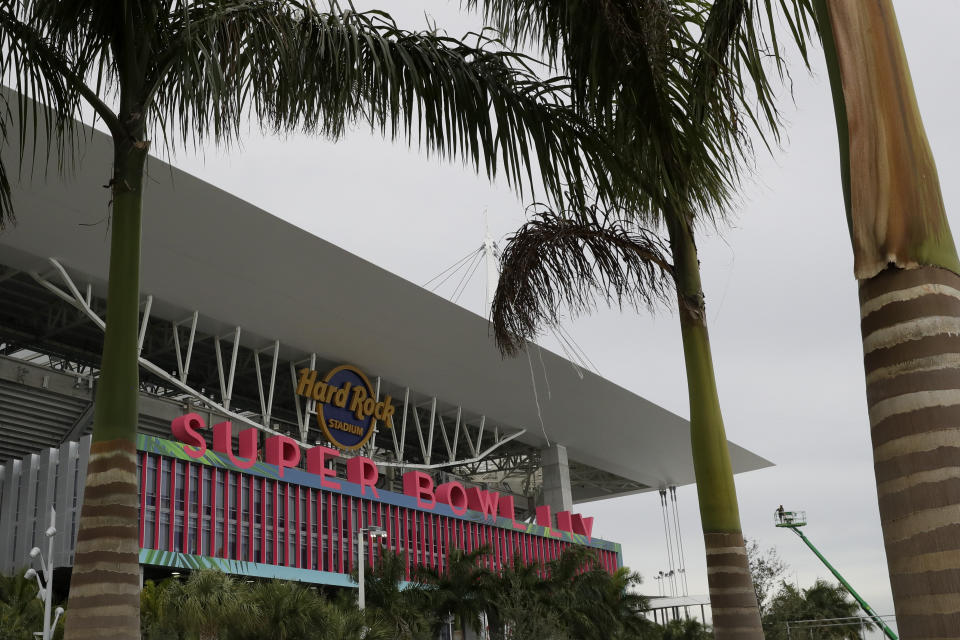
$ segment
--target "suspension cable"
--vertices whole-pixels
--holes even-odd
[[[685,554],[682,539],[682,531],[680,526],[679,513],[676,494],[676,485],[669,488],[674,515],[674,521],[676,532],[677,545],[678,555],[679,569],[682,579],[684,595],[689,595],[686,572]]]
[[[671,595],[676,595],[676,590],[674,557],[669,524],[669,513],[667,505],[666,489],[660,489],[659,492],[663,517],[664,530],[668,556],[668,568],[670,572],[671,589],[673,593]]]

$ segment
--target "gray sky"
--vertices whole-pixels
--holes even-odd
[[[721,233],[701,234],[700,248],[715,363],[729,438],[774,461],[777,467],[737,477],[744,534],[776,548],[804,587],[828,573],[794,535],[772,526],[772,511],[779,505],[809,512],[808,535],[880,614],[893,612],[878,516],[864,389],[857,294],[841,196],[833,112],[820,50],[814,52],[815,75],[805,73],[794,54],[794,106],[784,92],[788,139],[774,157],[760,156],[755,181],[743,191],[744,204]],[[492,185],[462,166],[446,164],[376,138],[359,128],[338,143],[297,137],[281,141],[251,134],[239,150],[208,150],[204,158],[181,152],[174,164],[420,285],[480,245],[483,235],[483,211],[488,210],[492,235],[500,239],[524,221],[524,204],[502,185]],[[960,230],[960,164],[956,74],[960,50],[952,44],[960,17],[960,0],[895,0],[923,117],[937,162],[952,228]],[[688,415],[685,377],[676,315],[664,308],[656,317],[605,310],[566,325],[603,376],[683,416]],[[623,543],[625,562],[648,578],[646,591],[657,593],[652,574],[667,567],[658,496],[650,494],[584,505],[582,511],[597,517],[596,534]],[[453,35],[478,27],[478,18],[461,13],[458,3],[435,0],[402,3],[399,7],[368,0],[358,5],[386,8],[407,28],[422,28],[426,12]],[[706,593],[705,562],[694,486],[678,490],[691,593]],[[480,271],[459,303],[482,314],[483,279]],[[450,296],[452,286],[438,292]]]

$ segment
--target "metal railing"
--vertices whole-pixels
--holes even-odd
[[[778,509],[774,511],[774,524],[778,527],[798,527],[807,525],[806,511],[786,511]]]
[[[868,616],[854,616],[850,617],[823,619],[814,619],[787,621],[786,626],[787,635],[790,640],[815,640],[821,637],[821,631],[829,629],[834,630],[843,628],[853,631],[859,631],[859,637],[865,640],[872,637],[883,637],[883,631],[875,625]],[[895,615],[889,614],[876,617],[890,623],[896,627]]]

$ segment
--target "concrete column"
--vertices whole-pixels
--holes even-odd
[[[69,559],[73,549],[73,545],[70,534],[73,514],[73,482],[79,447],[79,443],[75,441],[65,441],[60,446],[58,457],[58,464],[55,502],[56,514],[56,521],[55,526],[58,532],[55,538],[55,552],[58,566],[64,566],[70,564]]]
[[[20,515],[17,506],[17,498],[20,488],[20,479],[22,464],[21,460],[15,459],[6,461],[4,466],[3,485],[3,494],[0,503],[2,510],[0,514],[0,573],[10,575],[21,566],[22,562],[15,559],[14,533]]]
[[[35,508],[37,496],[37,480],[39,469],[40,456],[36,454],[29,454],[23,458],[21,473],[18,518],[13,556],[15,564],[25,563],[29,560],[28,553],[36,545],[35,534],[41,536],[44,528],[38,528],[35,513]]]
[[[37,520],[36,524],[38,533],[34,543],[45,552],[47,548],[46,544],[47,540],[44,533],[50,525],[50,509],[56,506],[54,488],[56,484],[56,475],[58,467],[59,450],[55,448],[47,448],[39,453],[40,463],[38,474],[39,485],[37,492],[36,504]]]
[[[543,477],[543,504],[550,506],[553,514],[563,511],[572,511],[572,499],[567,452],[565,446],[557,444],[541,451],[541,457]]]

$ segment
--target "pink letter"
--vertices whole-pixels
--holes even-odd
[[[180,417],[173,420],[171,424],[171,429],[173,436],[185,444],[183,448],[184,452],[192,458],[198,458],[203,456],[206,452],[207,448],[205,440],[196,430],[205,428],[205,423],[202,417],[194,412]],[[193,445],[193,449],[185,445]]]
[[[497,492],[481,490],[476,488],[470,488],[468,491],[468,503],[470,508],[483,513],[485,520],[488,516],[496,519],[497,506],[501,495]]]
[[[536,523],[541,526],[548,528],[551,537],[555,537],[559,538],[563,536],[559,531],[555,530],[552,526],[551,509],[549,505],[544,505],[536,507]]]
[[[428,474],[421,471],[409,471],[403,475],[403,480],[404,494],[417,498],[417,507],[427,509],[433,509],[436,504],[436,500],[433,489],[433,478]]]
[[[284,468],[289,467],[293,468],[298,464],[301,456],[299,446],[297,442],[291,438],[283,435],[275,435],[266,439],[265,454],[265,459],[267,463],[278,466],[280,478],[284,477]]]
[[[499,501],[499,513],[500,517],[507,518],[511,523],[514,529],[526,531],[526,526],[515,521],[515,510],[514,497],[511,495],[501,495]]]
[[[552,527],[551,508],[549,505],[544,505],[536,507],[536,524],[543,527]]]
[[[232,449],[232,432],[231,423],[227,421],[214,425],[214,439],[213,450],[226,455],[233,464],[242,469],[248,469],[255,464],[257,455],[258,439],[257,429],[253,428],[245,429],[238,434],[240,457],[247,459],[244,463],[235,458]]]
[[[449,505],[451,509],[456,515],[461,516],[465,514],[468,508],[468,500],[467,493],[463,486],[458,482],[453,481],[439,485],[436,490],[435,495],[437,501]]]
[[[563,531],[572,532],[573,531],[571,515],[571,511],[561,511],[556,514],[557,528]]]
[[[379,477],[379,473],[374,461],[366,457],[358,456],[347,460],[347,477],[348,481],[360,485],[361,489],[361,495],[365,495],[365,489],[369,486],[372,490],[374,498],[380,499],[375,485]]]
[[[308,472],[321,476],[321,487],[329,489],[333,489],[337,490],[341,489],[341,483],[327,480],[328,477],[336,478],[336,470],[326,467],[326,457],[336,458],[340,456],[339,451],[325,446],[316,446],[307,450],[307,458],[306,467]]]
[[[578,534],[585,535],[589,541],[592,537],[592,530],[594,521],[594,517],[584,517],[580,514],[573,514],[572,519],[573,531]]]

